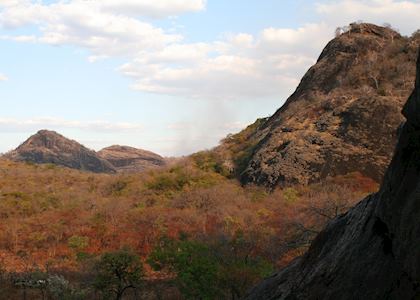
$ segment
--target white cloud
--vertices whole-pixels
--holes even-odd
[[[112,132],[116,131],[121,132],[127,131],[136,132],[143,130],[143,124],[124,122],[112,122],[100,120],[92,121],[75,121],[56,118],[48,117],[36,118],[24,120],[9,118],[0,118],[0,126],[2,130],[6,132],[11,131],[33,130],[37,130],[45,128],[50,129],[61,129],[66,128],[87,130],[99,132]]]
[[[274,39],[267,41],[263,33],[257,39],[252,36],[241,33],[235,36],[229,36],[226,40],[212,43],[188,44],[174,44],[159,52],[151,53],[145,53],[118,69],[125,75],[134,78],[135,82],[132,87],[138,90],[157,93],[172,94],[200,98],[215,98],[219,99],[250,98],[269,96],[283,94],[279,91],[290,91],[298,82],[298,78],[315,59],[313,55],[306,50],[299,49],[300,43],[285,49],[282,42]],[[295,54],[287,54],[288,50]]]
[[[154,1],[146,0],[95,0],[106,10],[123,14],[137,16],[164,17],[178,15],[187,12],[194,12],[203,10],[206,5],[206,0],[152,0]]]
[[[232,34],[230,34],[226,35],[226,39],[233,45],[237,47],[250,48],[254,46],[254,38],[251,34],[243,33],[239,33],[234,35]]]
[[[9,78],[5,75],[0,73],[0,81],[7,81],[8,79]]]
[[[268,28],[263,30],[261,34],[261,47],[267,51],[274,53],[284,53],[288,54],[295,53],[313,55],[314,52],[319,51],[332,36],[332,32],[334,28],[324,22],[320,23],[310,23],[296,29],[284,28]]]
[[[304,72],[313,64],[324,46],[332,38],[335,27],[342,26],[359,19],[380,24],[387,22],[400,29],[405,33],[410,33],[420,27],[420,3],[416,1],[376,0],[349,0],[325,1],[315,4],[313,16],[321,21],[304,24],[298,28],[264,28],[259,34],[253,35],[244,32],[236,34],[224,34],[218,41],[186,43],[183,36],[170,29],[166,30],[153,25],[153,18],[177,15],[187,12],[196,12],[205,9],[206,0],[67,0],[48,5],[41,1],[21,0],[2,0],[0,4],[0,26],[7,28],[20,28],[26,25],[36,26],[41,34],[34,36],[4,36],[0,39],[10,39],[21,42],[36,42],[57,45],[70,45],[89,50],[88,62],[93,62],[114,57],[123,57],[127,62],[117,69],[123,74],[133,79],[132,88],[140,91],[208,99],[231,99],[273,97],[285,97],[295,88]],[[153,17],[146,21],[143,17]]]
[[[57,45],[68,45],[77,46],[91,51],[87,61],[92,62],[112,57],[124,57],[128,62],[119,68],[121,73],[134,79],[133,88],[141,91],[210,99],[230,99],[246,97],[262,97],[282,94],[284,96],[293,89],[301,75],[314,60],[311,56],[299,49],[299,40],[294,43],[286,42],[282,39],[282,30],[268,29],[255,36],[245,33],[227,35],[221,41],[194,43],[182,43],[183,36],[169,32],[133,17],[135,15],[161,16],[205,9],[205,0],[158,0],[154,1],[138,0],[111,0],[93,1],[72,0],[48,5],[27,0],[0,3],[0,25],[6,28],[19,28],[26,25],[36,26],[41,33],[37,36],[3,36],[2,39],[10,39],[20,42],[36,42]],[[308,25],[298,30],[302,37],[307,30],[312,34],[318,29],[314,26]],[[291,51],[291,55],[286,52]]]
[[[143,21],[125,15],[103,11],[100,1],[78,1],[60,2],[48,5],[24,1],[17,4],[4,6],[0,13],[0,25],[6,28],[17,28],[29,25],[37,26],[42,33],[35,38],[31,36],[26,39],[54,45],[69,45],[81,47],[90,50],[93,56],[132,56],[139,52],[160,49],[171,43],[180,41],[182,36],[174,34],[166,34],[163,30]],[[25,37],[12,37],[18,41],[25,41]]]
[[[42,1],[28,0],[0,0],[0,6],[14,8],[15,16],[29,16],[34,10],[38,12],[44,12],[51,8],[56,8],[61,6],[61,4],[68,8],[75,8],[79,7],[88,9],[92,9],[106,13],[118,14],[139,17],[139,16],[156,18],[160,18],[179,15],[184,13],[204,10],[206,6],[206,0],[127,0],[74,0],[58,1],[49,5],[45,4],[42,4]]]
[[[10,36],[2,35],[1,37],[0,35],[0,40],[10,40],[18,42],[36,42],[37,40],[36,36],[32,35],[24,35]]]

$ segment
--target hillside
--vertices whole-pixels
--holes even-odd
[[[418,299],[420,295],[420,252],[418,246],[420,242],[420,208],[419,204],[420,170],[420,53],[417,63],[417,78],[414,91],[403,108],[403,114],[406,119],[401,131],[393,158],[379,192],[366,198],[345,214],[334,219],[316,238],[308,251],[302,258],[295,261],[282,271],[267,279],[252,291],[247,299],[373,299]]]
[[[243,183],[254,183],[270,187],[278,185],[305,184],[319,181],[324,178],[358,171],[380,183],[396,142],[397,129],[403,120],[400,112],[414,82],[416,50],[420,39],[420,34],[415,34],[411,37],[404,37],[392,29],[368,24],[352,24],[347,31],[335,38],[325,47],[315,65],[311,67],[302,79],[296,90],[279,110],[269,118],[259,120],[241,133],[227,137],[215,151],[223,158],[223,164],[241,178]]]
[[[11,287],[7,292],[3,290],[6,299],[20,299],[22,291],[18,286],[11,286],[9,278],[29,278],[47,270],[49,275],[58,274],[70,280],[71,285],[82,289],[91,284],[92,272],[88,267],[103,254],[129,247],[145,262],[155,248],[159,246],[163,238],[171,238],[176,242],[183,236],[188,236],[190,242],[213,250],[209,253],[224,264],[203,265],[196,275],[199,282],[217,267],[223,277],[204,284],[206,289],[216,290],[225,295],[229,295],[231,286],[240,295],[274,269],[281,267],[305,250],[316,232],[320,231],[328,220],[345,211],[359,199],[377,188],[374,182],[357,174],[333,179],[323,184],[304,187],[297,186],[268,193],[261,187],[243,187],[234,179],[230,180],[211,170],[206,170],[191,159],[180,161],[170,167],[159,168],[140,173],[98,174],[60,167],[52,164],[31,164],[0,159],[0,267],[3,272],[0,278],[0,284]],[[154,271],[144,262],[146,272],[144,290],[153,289],[153,282],[159,279],[169,283],[174,274],[165,270]],[[166,288],[159,288],[158,293],[164,293],[165,297],[154,296],[147,299],[179,299],[179,292]],[[41,286],[36,286],[27,291],[38,296],[29,299],[41,299]],[[264,262],[264,268],[259,270],[258,260]],[[81,299],[99,299],[92,296]],[[190,285],[191,291],[198,287]]]
[[[14,161],[21,161],[42,164],[50,163],[75,169],[99,173],[129,173],[142,172],[148,169],[165,166],[166,162],[164,158],[152,152],[127,146],[122,146],[116,145],[108,147],[96,152],[87,148],[76,141],[67,138],[53,131],[45,130],[41,130],[29,138],[17,148],[4,155],[4,158]]]
[[[99,173],[114,173],[115,171],[114,167],[107,161],[98,156],[96,152],[87,148],[75,141],[68,139],[54,131],[40,130],[37,133],[30,137],[16,149],[3,156],[6,158],[15,161],[25,161],[39,164],[44,163],[48,163],[55,164],[75,169],[84,170]]]
[[[138,149],[132,147],[115,145],[103,149],[98,152],[99,156],[104,159],[111,163],[118,172],[129,173],[141,172],[147,169],[161,167],[166,164],[165,159],[159,155],[149,151]]]

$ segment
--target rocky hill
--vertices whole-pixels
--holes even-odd
[[[5,158],[16,161],[24,161],[36,163],[50,163],[60,165],[71,168],[83,170],[100,173],[103,172],[110,173],[114,173],[115,171],[114,167],[107,161],[98,156],[96,152],[87,148],[75,141],[68,139],[54,131],[45,130],[41,130],[28,139],[16,149],[6,154]]]
[[[4,155],[5,158],[15,161],[23,161],[37,163],[51,163],[75,169],[84,170],[99,173],[113,173],[117,172],[128,173],[140,172],[150,168],[154,168],[165,165],[166,162],[164,158],[152,152],[125,146],[113,146],[105,148],[98,152],[88,149],[76,141],[68,139],[54,131],[45,130],[41,130],[28,139],[16,149]]]
[[[143,171],[147,169],[163,166],[166,164],[165,159],[159,155],[149,151],[138,149],[132,147],[115,145],[103,149],[98,152],[98,155],[102,158],[110,162],[118,172],[129,173],[134,173]]]
[[[420,299],[420,199],[419,195],[420,185],[420,54],[417,65],[417,78],[415,88],[403,109],[403,114],[407,119],[401,130],[394,156],[386,174],[379,192],[366,198],[347,213],[335,219],[318,235],[305,255],[280,272],[265,280],[248,295],[247,299],[344,299],[370,299],[374,300],[391,299]]]
[[[396,142],[397,129],[403,120],[400,111],[414,83],[416,51],[420,38],[419,32],[410,37],[404,37],[392,29],[368,24],[351,24],[346,31],[329,42],[314,65],[305,74],[296,90],[276,113],[269,118],[259,120],[241,133],[226,138],[216,151],[231,157],[224,164],[234,166],[236,175],[240,177],[243,183],[254,183],[273,187],[277,185],[306,184],[318,181],[326,177],[358,171],[380,183]]]

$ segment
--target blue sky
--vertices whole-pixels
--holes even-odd
[[[45,128],[55,130],[96,150],[112,144],[125,144],[154,151],[167,156],[183,155],[215,146],[226,134],[238,131],[256,119],[274,113],[296,87],[302,75],[315,61],[326,42],[332,38],[335,28],[357,20],[362,20],[381,24],[390,23],[404,34],[409,34],[420,27],[420,1],[368,0],[364,1],[346,0],[330,1],[228,0],[78,0],[56,1],[2,0],[0,4],[0,43],[2,51],[0,58],[0,153],[12,149],[36,131]]]

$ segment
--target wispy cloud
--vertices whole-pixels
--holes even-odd
[[[5,75],[0,73],[0,81],[7,81],[8,79],[9,78]]]
[[[99,120],[93,121],[75,121],[49,117],[45,117],[43,118],[36,118],[23,120],[11,118],[0,118],[0,131],[10,131],[33,130],[33,131],[41,129],[61,129],[65,128],[72,129],[79,129],[103,132],[111,132],[118,131],[116,132],[126,131],[135,132],[143,130],[143,125],[137,123],[119,122],[114,123],[112,122]]]

